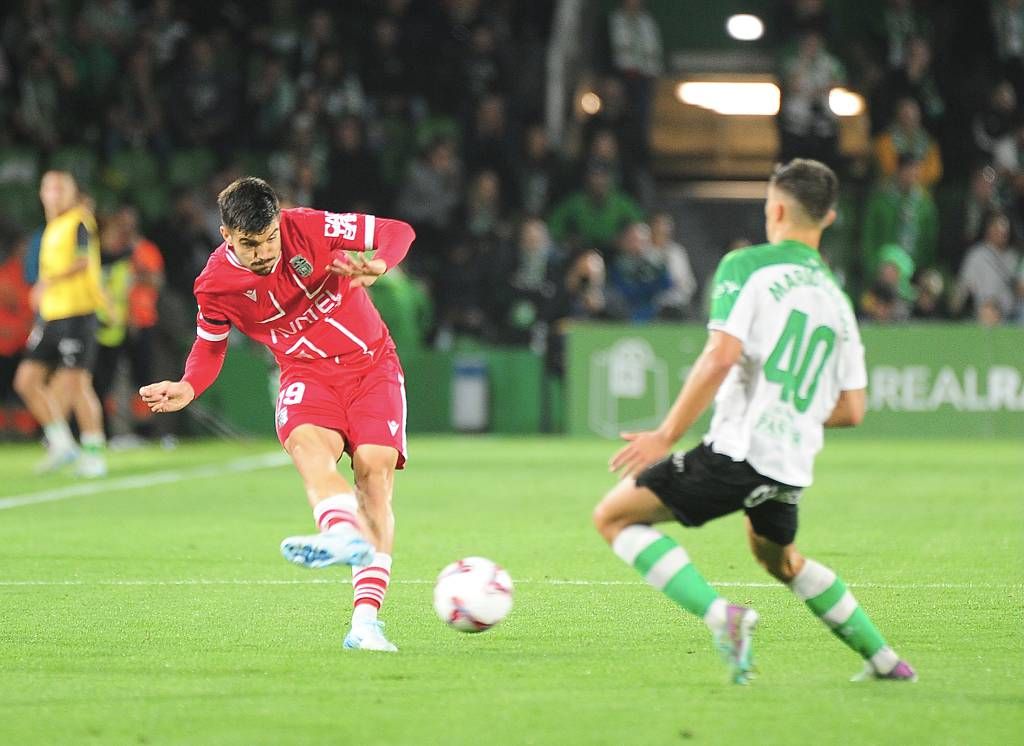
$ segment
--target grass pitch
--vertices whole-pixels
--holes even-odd
[[[0,446],[0,744],[634,744],[727,743],[998,744],[1017,742],[1024,726],[1024,463],[1019,442],[873,441],[847,439],[833,436],[818,463],[818,483],[804,497],[798,543],[807,554],[835,567],[894,646],[920,671],[918,685],[847,682],[861,664],[789,592],[772,584],[748,556],[740,517],[727,518],[694,532],[671,526],[703,573],[733,599],[756,606],[763,616],[754,648],[761,674],[749,688],[728,685],[704,627],[647,587],[604,546],[589,525],[590,508],[612,481],[603,468],[613,444],[559,439],[413,438],[410,468],[398,478],[395,568],[384,616],[400,654],[345,653],[341,648],[351,597],[347,570],[306,571],[286,564],[276,550],[281,537],[312,528],[298,478],[292,469],[252,459],[277,450],[272,442],[199,444],[111,455],[111,477],[95,484],[30,476],[38,448]],[[463,635],[441,625],[430,608],[433,578],[445,563],[474,553],[502,562],[517,582],[515,608],[506,623],[482,635]]]

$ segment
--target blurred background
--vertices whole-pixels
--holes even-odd
[[[1024,224],[1024,8],[1022,0],[520,0],[390,0],[198,2],[107,0],[8,0],[0,27],[0,438],[31,440],[38,430],[10,387],[33,317],[29,302],[43,217],[37,194],[46,168],[71,170],[95,206],[109,292],[126,311],[119,329],[106,329],[96,378],[113,444],[213,433],[228,437],[272,434],[276,369],[264,349],[235,338],[219,383],[185,412],[151,421],[133,391],[150,380],[178,377],[195,329],[192,282],[220,241],[216,194],[240,174],[265,176],[288,204],[407,219],[419,235],[406,262],[371,288],[409,373],[410,431],[600,434],[654,424],[667,407],[704,340],[705,290],[716,263],[729,250],[764,241],[762,204],[773,164],[802,155],[835,167],[843,183],[837,224],[827,232],[822,252],[859,312],[869,352],[873,433],[1024,435],[1024,269],[1019,251]]]

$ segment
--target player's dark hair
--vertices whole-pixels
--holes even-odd
[[[837,202],[838,194],[838,179],[830,167],[816,160],[797,158],[777,167],[769,182],[778,189],[782,189],[797,201],[809,218],[816,222],[822,221]]]
[[[218,200],[222,224],[231,231],[237,231],[250,235],[258,235],[264,232],[280,214],[280,203],[277,195],[271,186],[262,179],[250,176],[237,179],[220,192]]]

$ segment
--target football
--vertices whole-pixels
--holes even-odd
[[[507,616],[513,605],[513,585],[510,575],[502,567],[488,559],[480,557],[467,557],[445,567],[438,576],[434,591],[434,607],[441,620],[456,630],[472,633],[482,632],[496,625]]]

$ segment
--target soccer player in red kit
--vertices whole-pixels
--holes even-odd
[[[341,214],[303,208],[281,210],[275,191],[263,180],[247,176],[230,184],[218,197],[224,242],[214,252],[193,286],[198,305],[197,336],[180,382],[164,381],[140,388],[140,395],[155,413],[181,410],[213,383],[222,366],[231,326],[270,349],[282,369],[276,409],[276,433],[303,480],[319,533],[284,539],[280,549],[287,559],[308,568],[344,563],[353,567],[354,605],[352,626],[344,642],[344,648],[395,651],[377,618],[390,578],[394,525],[391,503],[394,473],[406,463],[406,406],[404,375],[390,335],[365,288],[404,258],[415,236],[407,223],[354,213]],[[351,457],[355,485],[351,489],[335,468],[344,452]],[[372,260],[360,253],[375,250]]]

